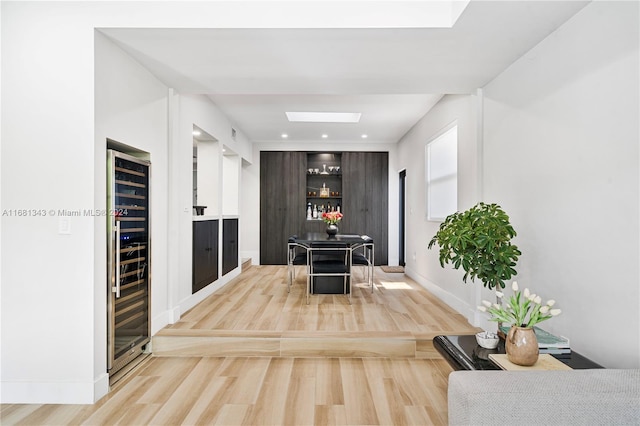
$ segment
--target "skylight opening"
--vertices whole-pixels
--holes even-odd
[[[328,123],[358,123],[362,113],[342,112],[284,112],[290,122],[305,122]]]

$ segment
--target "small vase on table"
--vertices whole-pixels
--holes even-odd
[[[331,237],[337,235],[337,234],[339,230],[338,226],[335,224],[328,224],[327,228],[326,229],[327,234]]]
[[[514,364],[525,366],[532,366],[537,362],[539,354],[538,342],[533,327],[522,327],[512,326],[507,334],[505,344],[505,352],[506,350],[508,360]]]

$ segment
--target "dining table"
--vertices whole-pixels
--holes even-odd
[[[371,238],[366,235],[352,234],[342,234],[330,235],[326,233],[318,232],[308,232],[298,235],[291,236],[291,239],[297,243],[308,246],[317,242],[340,242],[345,243],[350,246],[354,246],[372,241]]]
[[[324,243],[341,243],[346,244],[349,248],[356,249],[365,244],[373,245],[373,241],[369,236],[357,234],[342,234],[330,235],[326,233],[318,232],[306,232],[299,235],[294,235],[290,237],[289,241],[308,247]],[[312,294],[342,294],[344,290],[342,279],[338,277],[315,277],[312,286]],[[347,292],[350,292],[350,279],[348,279]]]

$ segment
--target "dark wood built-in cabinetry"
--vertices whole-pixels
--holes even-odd
[[[388,259],[388,152],[344,152],[342,157],[343,183],[343,207],[345,214],[340,227],[342,233],[365,233],[374,240],[375,248],[375,265],[387,265]]]
[[[223,276],[238,267],[238,219],[223,219],[223,248],[222,271]]]
[[[334,209],[339,204],[344,217],[339,226],[341,233],[365,233],[375,240],[375,264],[388,264],[388,152],[354,152],[320,153],[262,151],[260,159],[260,264],[286,264],[286,244],[289,236],[307,232],[323,232],[326,226],[321,220],[307,220],[307,205],[328,208],[329,202]],[[322,198],[320,193],[323,183],[330,193]]]
[[[195,293],[211,283],[218,279],[218,247],[219,225],[218,220],[203,220],[201,221],[193,221],[193,257],[192,272],[193,276],[192,283],[192,293]]]
[[[286,247],[288,236],[300,233],[304,228],[306,198],[305,194],[306,178],[306,160],[307,154],[303,152],[272,152],[262,151],[260,159],[260,264],[286,264]]]

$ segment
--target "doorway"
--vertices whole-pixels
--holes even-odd
[[[405,203],[406,177],[406,169],[399,172],[399,178],[399,265],[405,267],[405,212],[406,208]]]

